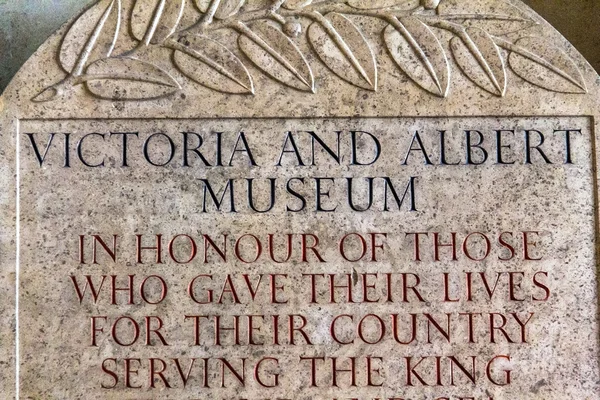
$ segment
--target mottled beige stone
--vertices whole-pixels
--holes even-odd
[[[2,190],[0,341],[0,391],[6,398],[39,399],[453,399],[596,399],[600,393],[598,330],[596,126],[599,93],[597,73],[556,31],[520,2],[484,0],[400,1],[202,1],[102,0],[51,37],[20,71],[2,98]],[[224,333],[220,344],[214,342],[214,315],[228,328],[239,316],[239,345],[231,333]],[[121,290],[112,306],[109,290],[113,274],[120,289],[133,279],[133,305]],[[98,285],[106,277],[96,303],[83,287],[87,275]],[[337,369],[348,369],[355,358],[357,375],[354,385],[348,372],[331,374],[331,357],[338,357]],[[161,260],[149,250],[136,251],[138,235],[147,248],[161,235]],[[98,235],[110,250],[116,234],[115,261],[99,243],[93,263],[92,235]],[[352,287],[352,299],[339,287],[331,304],[329,274],[335,274],[333,285]],[[436,256],[431,241],[450,242],[454,234],[457,252],[442,246]],[[218,359],[227,359],[239,375],[245,362],[243,384]],[[129,347],[132,330],[129,318],[139,323],[139,339]],[[293,234],[291,256],[284,263],[286,234]],[[131,359],[130,388],[124,382],[124,359]],[[228,248],[223,258],[202,236]],[[276,244],[275,261],[269,258],[269,234]],[[316,358],[317,377],[313,383],[310,357]],[[169,290],[161,300],[161,278]],[[247,199],[251,179],[256,196]],[[256,239],[263,252],[255,261]],[[250,315],[255,325],[248,343]],[[276,201],[270,205],[270,182]],[[290,325],[297,329],[290,342]]]

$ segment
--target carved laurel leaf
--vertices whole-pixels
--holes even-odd
[[[466,30],[460,38],[456,37],[451,40],[451,48],[457,63],[465,75],[481,88],[495,95],[502,97],[506,91],[507,82],[505,66],[499,49],[494,42],[492,37],[486,32],[478,28],[471,28]]]
[[[429,27],[415,17],[407,17],[399,20],[393,26],[389,25],[384,32],[384,40],[393,58],[401,69],[419,86],[437,96],[444,97],[448,94],[450,79],[450,66],[444,50],[441,44]]]
[[[174,54],[174,61],[179,70],[189,78],[202,85],[221,92],[235,94],[254,94],[254,89],[252,79],[248,71],[241,61],[233,53],[220,43],[204,36],[187,37],[188,42],[183,45],[178,46],[178,50]]]
[[[294,10],[301,9],[309,5],[314,1],[312,0],[287,0],[283,3],[283,7],[287,9]]]
[[[255,65],[272,78],[289,86],[304,91],[314,91],[314,77],[311,68],[299,48],[280,30],[265,21],[260,21],[244,31],[239,40],[239,46],[244,53]]]
[[[377,67],[375,57],[370,46],[358,28],[346,17],[338,13],[330,13],[325,17],[321,17],[309,27],[309,40],[322,61],[339,77],[358,87],[375,91],[377,87]]]
[[[582,94],[587,93],[587,88],[581,72],[571,58],[563,51],[555,46],[540,38],[534,37],[527,37],[519,40],[509,58],[511,69],[522,78],[531,83],[548,90],[557,92]]]
[[[218,19],[224,19],[228,18],[237,14],[241,8],[245,4],[245,0],[196,0],[197,7],[205,14],[213,5],[217,7],[214,17]]]
[[[492,35],[503,35],[532,27],[535,23],[529,15],[524,11],[506,2],[499,3],[494,5],[494,9],[490,10],[489,6],[486,2],[482,2],[458,0],[444,0],[440,4],[437,10],[439,15],[445,19],[459,21],[466,27],[478,27],[485,30]]]
[[[185,6],[185,0],[137,0],[132,12],[131,23],[131,27],[133,35],[136,39],[147,45],[152,44],[160,44],[175,32],[182,17]]]
[[[66,72],[76,75],[80,75],[87,64],[96,60],[110,56],[115,46],[120,28],[121,16],[121,0],[102,0],[81,15],[68,31],[63,40],[59,55],[60,63]]]
[[[90,92],[100,98],[112,100],[144,100],[160,98],[171,94],[181,89],[176,80],[164,70],[152,64],[133,58],[107,58],[95,62],[88,67],[85,75],[86,85]]]
[[[420,5],[420,0],[372,0],[368,1],[362,0],[349,0],[347,4],[354,8],[367,10],[370,9],[378,9],[389,8],[399,6],[403,6],[399,9],[404,9],[408,10],[416,8]]]

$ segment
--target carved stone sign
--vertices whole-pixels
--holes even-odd
[[[554,29],[518,1],[494,0],[101,0],[53,35],[20,71],[2,98],[1,140],[0,313],[0,391],[6,399],[307,399],[408,400],[597,399],[600,393],[598,325],[596,130],[600,95],[597,74]]]

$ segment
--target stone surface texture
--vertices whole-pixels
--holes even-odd
[[[0,90],[4,90],[12,78],[25,62],[49,36],[65,22],[93,3],[93,1],[69,0],[63,0],[59,2],[42,0],[25,0],[13,1],[5,0],[0,2],[0,53],[2,57],[0,61]],[[572,0],[568,2],[561,0],[528,0],[524,2],[555,26],[584,56],[597,71],[600,69],[600,53],[595,38],[600,35],[600,4],[594,0]]]
[[[7,399],[375,399],[596,399],[600,395],[597,254],[597,139],[600,91],[597,72],[555,29],[519,1],[485,0],[261,1],[101,0],[50,37],[22,68],[0,99],[1,216],[0,235],[0,393]],[[229,328],[240,315],[239,344],[230,330],[215,344],[215,315]],[[284,258],[287,233],[295,250],[286,262],[269,260],[269,235],[274,235],[276,259]],[[111,302],[110,285],[113,274],[120,289],[133,280],[133,302],[122,289]],[[90,288],[83,292],[86,276],[103,285],[95,302]],[[356,382],[348,372],[331,372],[332,356],[344,370],[356,362]],[[235,199],[224,194],[220,211],[213,205],[231,178]],[[150,250],[135,251],[155,244],[160,234],[161,260]],[[201,235],[209,235],[217,246],[229,246],[223,257]],[[434,250],[433,241],[450,243],[454,234],[456,254],[447,246]],[[248,315],[257,316],[255,331],[248,328]],[[333,275],[335,304],[331,302],[329,274]],[[230,371],[220,359],[227,359],[241,377]],[[277,201],[269,207],[271,181]],[[92,247],[93,234],[107,245]],[[212,201],[206,188],[209,181],[216,194]],[[108,253],[116,236],[115,260]],[[256,196],[247,195],[252,178]],[[169,289],[163,301],[160,281]],[[262,253],[255,262],[258,239]],[[310,357],[317,371],[313,380]]]

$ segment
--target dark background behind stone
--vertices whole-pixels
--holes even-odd
[[[97,0],[0,0],[0,93],[4,89],[21,66],[40,45],[57,29],[72,16],[77,14]],[[600,71],[600,0],[524,0],[524,2],[533,8],[551,23],[564,35],[568,38],[598,71]]]
[[[600,71],[600,0],[524,0],[525,3],[535,10],[548,21],[570,41],[575,46],[597,71]]]

